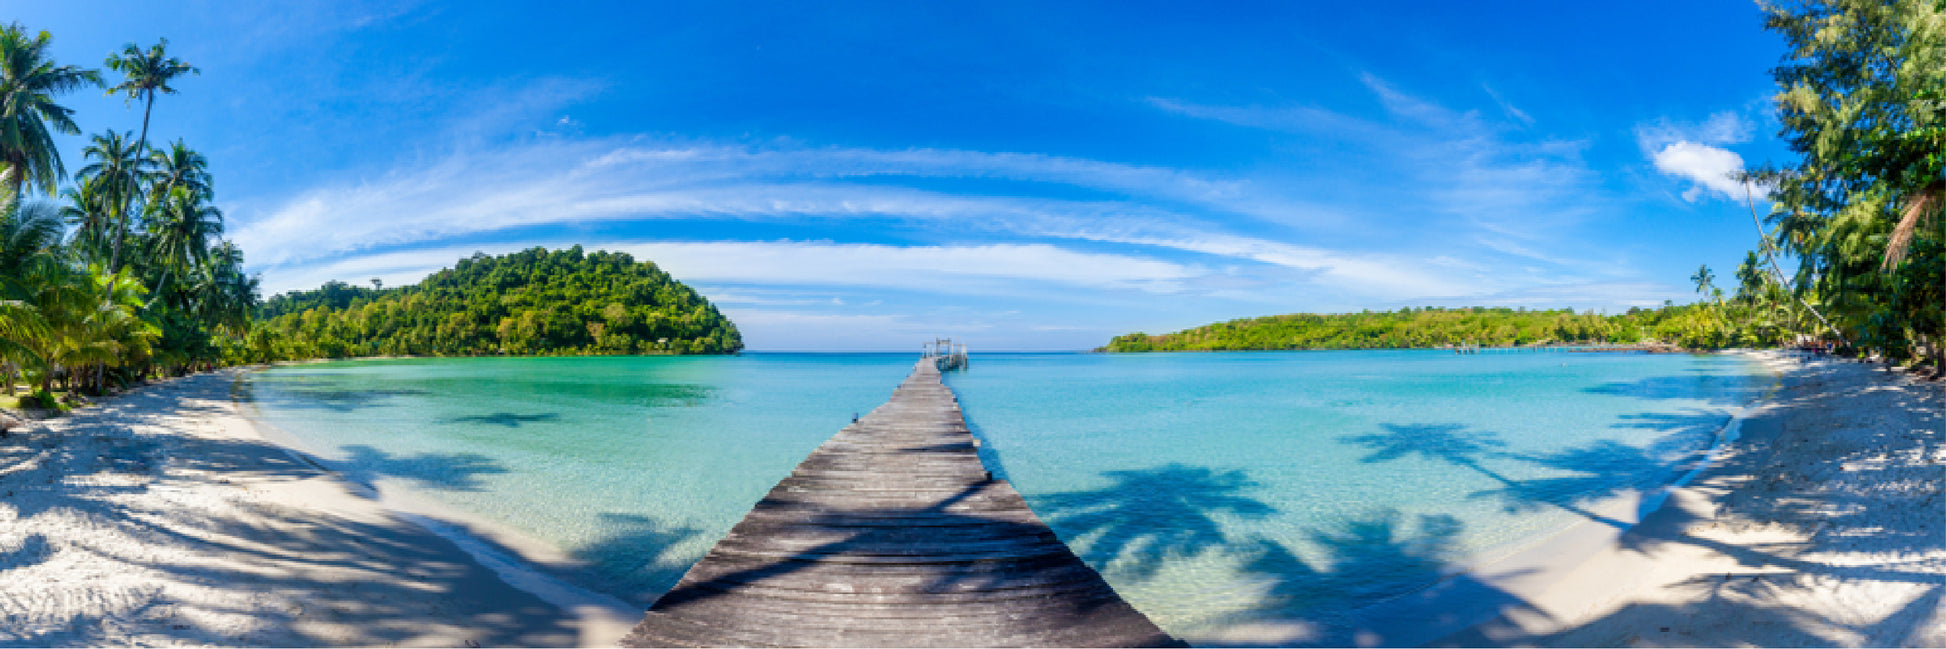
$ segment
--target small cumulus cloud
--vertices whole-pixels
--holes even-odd
[[[1726,146],[1748,141],[1754,129],[1751,123],[1733,112],[1720,112],[1700,123],[1683,123],[1663,120],[1637,128],[1637,141],[1655,168],[1665,175],[1691,183],[1681,194],[1685,201],[1696,202],[1708,195],[1736,200],[1744,198],[1751,188],[1736,178],[1744,171],[1744,159]]]

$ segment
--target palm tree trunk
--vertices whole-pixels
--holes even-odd
[[[152,112],[154,96],[154,90],[151,89],[145,92],[146,98],[144,119],[138,142],[138,147],[137,152],[138,156],[147,150],[146,145],[146,135],[149,128],[150,116]]]
[[[119,208],[120,218],[116,229],[117,233],[111,256],[110,273],[118,272],[120,268],[120,254],[123,242],[127,235],[128,216],[130,197],[125,195],[121,197]],[[154,93],[153,89],[146,91],[146,97],[144,118],[136,150],[138,161],[146,150],[146,137],[152,112]]]
[[[121,268],[121,241],[128,238],[128,208],[126,204],[116,211],[121,213],[121,218],[115,219],[115,247],[113,247],[113,253],[109,253],[109,272],[119,272]]]
[[[1746,205],[1753,218],[1753,223],[1759,234],[1761,247],[1776,279],[1793,297],[1801,305],[1832,333],[1843,345],[1850,345],[1842,332],[1833,325],[1813,306],[1794,290],[1790,290],[1790,283],[1782,272],[1776,258],[1776,249],[1769,236],[1765,233],[1755,210],[1751,190],[1746,183]]]

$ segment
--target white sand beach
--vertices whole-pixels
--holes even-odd
[[[1434,643],[1438,645],[1648,646],[1946,646],[1946,414],[1946,386],[1873,365],[1765,351],[1757,356],[1781,376],[1782,389],[1743,420],[1741,437],[1727,445],[1718,463],[1672,495],[1663,507],[1609,543],[1569,565],[1548,566],[1548,578],[1507,589],[1497,618]],[[1490,566],[1476,576],[1486,582],[1524,583],[1517,575],[1494,575]]]
[[[522,591],[459,546],[368,499],[368,491],[317,468],[261,437],[230,400],[234,375],[220,372],[150,386],[0,441],[0,645],[607,645],[626,630],[628,615]],[[1421,611],[1426,618],[1493,619],[1433,642],[1442,645],[1689,646],[1946,646],[1946,434],[1941,414],[1946,389],[1877,366],[1760,352],[1781,377],[1782,390],[1751,412],[1719,461],[1638,525],[1621,534],[1592,535],[1578,551],[1515,570],[1505,565],[1483,566],[1466,580],[1492,592],[1472,611]],[[492,552],[524,556],[489,540],[472,538]]]
[[[253,646],[593,646],[610,644],[628,629],[616,612],[562,604],[518,589],[449,540],[411,523],[363,495],[369,493],[261,438],[232,402],[233,372],[201,374],[145,387],[0,440],[0,646],[230,645]]]

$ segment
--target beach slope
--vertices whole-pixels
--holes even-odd
[[[599,629],[541,598],[510,586],[452,542],[386,511],[357,487],[260,438],[232,401],[233,373],[211,373],[156,384],[0,440],[0,645],[61,646],[216,644],[258,646],[585,646],[611,643],[624,629]]]
[[[1743,421],[1741,437],[1727,445],[1721,461],[1602,551],[1533,592],[1492,621],[1433,643],[1453,646],[1946,646],[1946,431],[1943,385],[1884,370],[1882,366],[1761,351],[1757,356],[1781,375],[1781,390]]]

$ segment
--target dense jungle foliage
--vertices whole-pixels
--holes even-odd
[[[384,355],[462,355],[696,354],[733,353],[743,348],[740,333],[709,301],[649,262],[637,262],[627,254],[607,252],[586,254],[579,246],[552,252],[539,248],[499,257],[477,254],[410,287],[365,289],[333,281],[314,291],[293,292],[273,297],[265,306],[263,319],[237,354],[239,361]]]

